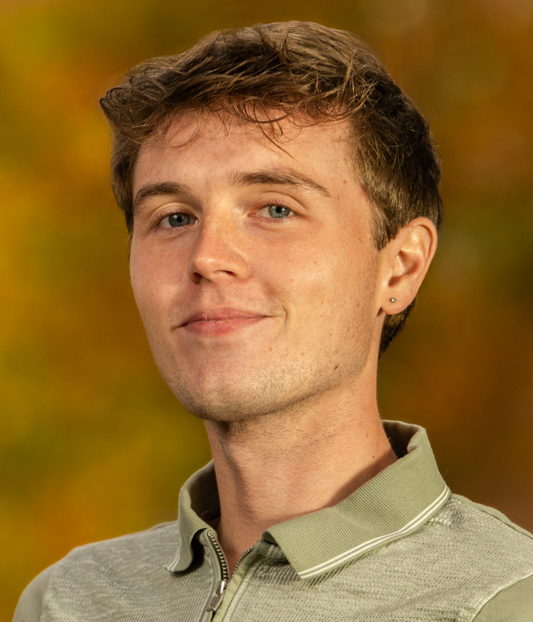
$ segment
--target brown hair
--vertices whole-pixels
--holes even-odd
[[[213,32],[184,53],[145,61],[129,72],[125,83],[109,90],[100,103],[114,131],[112,159],[112,186],[119,206],[124,212],[129,233],[133,231],[132,176],[139,148],[147,139],[165,131],[176,113],[187,110],[212,113],[228,112],[261,128],[287,117],[307,118],[311,123],[348,119],[353,131],[353,158],[355,173],[375,206],[375,245],[380,250],[411,220],[420,216],[428,217],[439,229],[442,218],[442,204],[438,189],[440,174],[439,162],[427,124],[412,102],[395,83],[371,51],[353,34],[308,22],[284,22]],[[380,346],[381,354],[405,322],[413,303],[408,308],[385,319]]]

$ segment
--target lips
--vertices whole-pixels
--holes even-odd
[[[229,334],[253,325],[268,317],[264,314],[246,310],[233,308],[220,308],[201,311],[195,313],[188,317],[181,326],[186,332],[202,337],[215,337]]]
[[[221,309],[200,311],[193,314],[183,322],[182,326],[186,326],[196,322],[227,321],[245,319],[258,319],[266,316],[263,314],[240,309],[230,308],[219,308]]]

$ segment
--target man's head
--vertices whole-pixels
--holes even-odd
[[[346,120],[350,139],[353,171],[372,203],[374,213],[373,234],[376,247],[379,251],[410,221],[420,216],[429,218],[438,229],[441,222],[441,201],[438,190],[440,174],[439,165],[427,124],[413,104],[393,81],[375,57],[361,41],[349,33],[310,23],[286,22],[213,33],[181,55],[150,60],[133,69],[126,83],[109,91],[101,103],[115,133],[112,163],[112,182],[116,198],[125,215],[129,233],[133,231],[133,208],[132,179],[140,147],[147,141],[163,135],[177,114],[189,111],[229,115],[264,129],[268,126],[273,131],[265,132],[275,143],[278,139],[275,121],[285,118],[302,125]],[[412,305],[385,318],[381,339],[382,353],[403,324]]]
[[[436,235],[434,224],[424,217],[412,220],[380,251],[375,247],[373,206],[353,173],[347,120],[299,127],[291,118],[279,121],[276,142],[261,130],[230,115],[201,115],[192,111],[178,115],[161,138],[141,145],[133,176],[134,226],[131,240],[130,269],[134,294],[158,368],[177,398],[191,412],[203,418],[220,421],[249,421],[268,414],[321,412],[324,417],[328,408],[337,414],[375,401],[376,368],[383,321],[386,315],[405,308],[413,300],[434,252]]]

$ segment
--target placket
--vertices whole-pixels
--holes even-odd
[[[210,547],[218,561],[218,576],[212,588],[212,596],[208,603],[201,622],[219,622],[230,619],[232,611],[243,594],[247,584],[260,566],[260,561],[257,549],[257,545],[246,550],[239,558],[233,574],[230,579],[228,564],[215,532],[209,529],[205,533],[204,544]]]

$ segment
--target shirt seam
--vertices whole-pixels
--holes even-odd
[[[493,593],[485,600],[479,606],[474,613],[471,619],[471,622],[475,622],[476,617],[480,614],[485,605],[489,604],[494,598],[507,589],[518,583],[523,580],[527,579],[533,576],[533,570],[529,570],[527,574],[514,579],[506,585],[498,587],[497,591]]]

